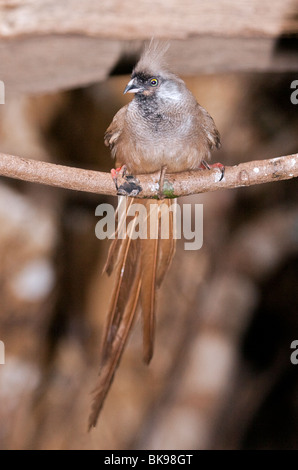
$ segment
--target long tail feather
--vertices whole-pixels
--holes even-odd
[[[112,343],[117,332],[124,308],[131,295],[132,285],[131,281],[134,277],[138,254],[138,240],[132,240],[129,233],[126,238],[122,240],[119,247],[115,279],[114,284],[114,288],[112,293],[110,306],[107,315],[108,321],[106,326],[102,349],[102,360],[103,362],[108,355],[110,346]],[[133,230],[136,221],[134,220],[130,230]]]
[[[122,318],[118,327],[117,332],[111,345],[109,357],[106,360],[101,369],[99,379],[94,391],[94,394],[91,413],[89,419],[89,424],[88,426],[89,430],[96,425],[97,421],[105,399],[112,383],[115,372],[122,355],[125,346],[132,326],[138,301],[141,284],[140,277],[140,271],[134,280],[131,292],[131,296],[127,304]]]
[[[160,285],[174,254],[175,248],[175,241],[173,237],[173,230],[174,218],[171,212],[169,222],[169,236],[164,239],[161,238],[160,229],[160,213],[157,209],[163,202],[171,208],[172,201],[137,201],[146,206],[147,211],[147,239],[132,239],[131,235],[137,224],[137,215],[130,218],[129,231],[123,239],[118,238],[119,232],[123,227],[127,213],[118,217],[118,227],[115,234],[115,238],[111,245],[105,267],[105,271],[110,274],[114,271],[115,281],[108,313],[103,342],[101,358],[101,367],[98,382],[95,388],[91,414],[89,420],[89,429],[95,425],[107,394],[112,383],[115,372],[125,347],[136,313],[138,305],[141,306],[143,321],[143,357],[145,362],[149,363],[153,354],[155,322],[155,296],[156,288]],[[153,221],[155,236],[150,229],[152,212],[158,217]],[[127,210],[133,202],[132,198],[128,204]]]
[[[127,223],[127,219],[126,214],[135,199],[131,197],[127,205],[126,198],[122,196],[118,198],[118,205],[116,211],[115,217],[118,222],[117,228],[112,238],[114,238],[110,246],[106,262],[104,266],[103,271],[110,275],[117,265],[117,261],[121,260],[119,253],[122,243],[122,239],[118,237],[119,233],[124,229],[124,224]],[[123,205],[125,205],[125,210],[123,210]]]
[[[143,320],[143,356],[144,362],[148,364],[152,358],[154,343],[155,321],[155,302],[156,280],[157,255],[158,247],[158,239],[151,240],[142,240],[141,250],[142,272],[142,282],[140,295]]]
[[[173,200],[167,199],[162,202],[168,205],[169,213],[169,234],[168,238],[163,238],[159,237],[158,256],[158,267],[156,277],[156,287],[159,288],[162,282],[174,256],[176,247],[176,236],[175,232],[176,218],[176,207],[177,203],[176,199]],[[160,230],[160,223],[159,228]]]

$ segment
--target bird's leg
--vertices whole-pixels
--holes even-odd
[[[158,195],[159,199],[164,199],[163,189],[165,177],[166,172],[167,168],[167,167],[165,164],[161,169],[159,181],[159,188]]]
[[[131,196],[133,197],[137,195],[142,189],[139,183],[139,180],[132,175],[127,174],[127,169],[126,165],[121,166],[121,167],[111,170],[111,174],[117,190],[117,195]],[[118,182],[118,178],[120,174],[124,182],[119,186]]]
[[[202,160],[200,167],[200,168],[205,169],[211,170],[213,168],[219,168],[221,172],[221,176],[219,180],[220,182],[223,179],[225,170],[225,166],[223,164],[219,163],[215,163],[210,165],[204,160]]]
[[[111,169],[111,175],[115,185],[115,186],[118,191],[118,178],[121,171],[122,169],[122,177],[123,179],[125,175],[127,170],[126,165],[122,165],[122,166],[115,169]]]

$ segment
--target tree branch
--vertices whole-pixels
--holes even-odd
[[[165,180],[164,191],[166,197],[176,197],[230,188],[234,188],[294,178],[298,176],[298,154],[257,161],[252,161],[225,168],[225,174],[223,180],[219,181],[221,174],[219,169],[192,171],[167,175]],[[109,173],[81,169],[32,160],[0,153],[0,175],[11,178],[74,190],[109,195],[117,195],[114,184]],[[159,172],[148,175],[138,175],[143,190],[138,197],[156,197],[158,193]]]

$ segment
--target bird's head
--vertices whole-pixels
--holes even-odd
[[[162,77],[159,75],[152,75],[145,71],[143,72],[134,72],[131,79],[124,90],[124,94],[129,93],[142,94],[146,96],[149,96],[155,93],[156,91],[161,85],[163,81]]]
[[[134,93],[139,96],[141,95],[146,97],[155,96],[161,97],[167,99],[177,99],[178,95],[180,96],[179,89],[184,82],[170,71],[169,70],[164,60],[164,56],[169,46],[167,43],[163,43],[152,40],[145,49],[139,61],[133,71],[131,78],[124,91],[124,94],[129,93]]]

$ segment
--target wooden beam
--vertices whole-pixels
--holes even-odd
[[[170,39],[172,43],[169,53],[169,64],[178,74],[186,76],[207,73],[219,73],[245,71],[298,71],[298,54],[285,47],[278,49],[279,40],[289,34],[298,33],[298,12],[292,0],[219,0],[184,0],[159,0],[126,1],[114,0],[95,2],[91,0],[66,0],[62,2],[57,0],[12,2],[8,0],[2,0],[0,7],[0,78],[5,84],[7,96],[14,92],[37,93],[51,92],[86,85],[106,78],[119,60],[128,51],[137,53],[141,49],[142,41],[152,36]]]
[[[2,0],[0,7],[0,36],[9,38],[27,35],[62,34],[78,34],[89,35],[107,39],[145,39],[152,36],[166,36],[171,39],[192,37],[196,35],[214,35],[230,37],[247,37],[258,36],[277,37],[282,34],[298,31],[297,3],[292,0],[183,0],[138,0],[108,0],[97,2],[93,0],[66,0],[62,2],[58,0],[37,1],[27,0],[16,2],[9,0]]]

